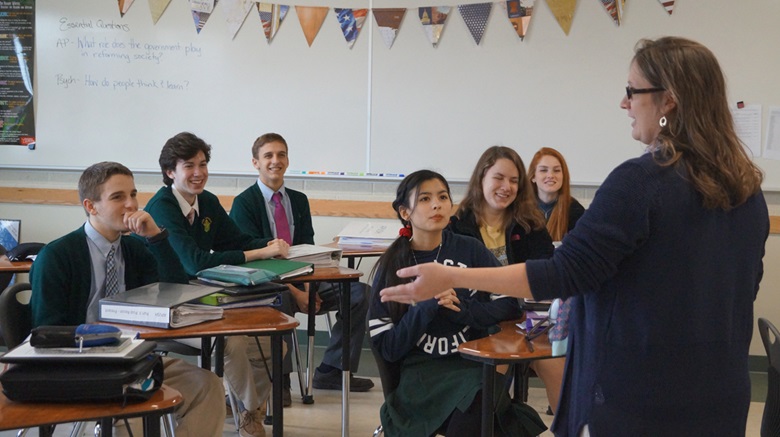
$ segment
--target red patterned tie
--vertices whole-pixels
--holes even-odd
[[[289,244],[293,244],[290,233],[289,225],[284,207],[281,202],[281,192],[276,192],[272,197],[272,201],[274,204],[274,213],[273,213],[276,229],[277,238],[282,239]]]

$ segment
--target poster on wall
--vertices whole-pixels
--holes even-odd
[[[28,146],[35,143],[35,125],[34,120],[32,76],[34,53],[34,0],[20,0],[12,1],[2,0],[0,4],[0,144]]]

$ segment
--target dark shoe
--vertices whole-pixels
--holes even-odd
[[[313,388],[324,390],[342,390],[342,371],[337,369],[324,373],[317,369],[316,368],[313,380]],[[374,387],[374,383],[370,379],[364,378],[360,378],[350,375],[350,392],[365,392]]]
[[[291,407],[292,402],[291,397],[291,391],[290,387],[284,387],[283,390],[282,394],[283,402],[283,407]]]

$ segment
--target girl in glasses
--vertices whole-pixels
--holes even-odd
[[[415,266],[397,272],[400,277],[415,277],[414,282],[383,290],[382,300],[406,302],[421,299],[456,285],[539,299],[576,296],[571,309],[569,347],[561,398],[553,429],[556,435],[582,436],[647,435],[744,435],[750,401],[748,353],[753,331],[753,305],[763,273],[762,259],[769,226],[767,206],[761,191],[762,173],[745,151],[735,131],[727,97],[725,79],[713,52],[700,44],[677,36],[639,41],[628,71],[628,84],[632,92],[619,102],[631,121],[632,138],[647,145],[647,153],[618,165],[601,185],[588,209],[549,260],[535,260],[496,269],[457,269],[431,264]]]

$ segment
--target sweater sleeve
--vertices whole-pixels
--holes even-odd
[[[165,227],[169,233],[169,243],[177,255],[186,273],[191,276],[195,276],[199,270],[223,264],[237,265],[245,262],[243,247],[247,240],[242,241],[231,248],[227,250],[228,245],[225,241],[213,247],[201,247],[198,242],[188,231],[188,224],[173,196],[167,197],[157,195],[145,208],[151,214],[158,226]],[[220,206],[221,214],[217,213],[212,219],[212,226],[216,228],[222,227],[226,219],[233,230],[238,229]],[[236,235],[228,240],[232,243],[237,236],[240,240],[242,234],[238,231]],[[227,234],[222,231],[218,231],[217,239]]]
[[[314,239],[314,231],[312,221],[312,216],[310,210],[310,206],[307,198],[304,194],[302,201],[299,206],[300,210],[296,214],[295,235],[294,237],[296,244],[315,244]]]
[[[413,306],[409,306],[407,311],[396,324],[392,322],[386,303],[381,302],[378,294],[385,285],[376,278],[372,287],[372,298],[370,304],[368,317],[370,338],[374,348],[389,362],[395,362],[401,360],[415,347],[415,343],[421,338],[430,322],[434,319],[439,309],[436,299],[430,299]],[[375,278],[382,277],[378,273]]]
[[[589,209],[582,217],[573,231],[568,234],[563,245],[556,250],[552,258],[548,260],[530,260],[526,264],[528,278],[534,298],[538,300],[572,296],[599,289],[604,282],[615,275],[621,261],[636,250],[648,237],[650,229],[650,209],[658,191],[658,181],[649,175],[647,170],[635,161],[628,161],[615,169],[607,178],[598,191]]]
[[[185,271],[177,255],[171,246],[167,238],[152,244],[148,244],[145,238],[133,234],[134,239],[141,245],[133,245],[133,251],[135,259],[132,265],[137,266],[137,282],[134,287],[146,285],[154,282],[189,283],[189,277]]]
[[[30,305],[32,313],[32,327],[44,325],[66,325],[73,324],[67,310],[70,306],[70,297],[69,287],[78,287],[78,284],[74,284],[75,278],[71,278],[66,267],[71,262],[61,250],[56,250],[50,246],[46,246],[41,250],[31,268],[30,275],[32,290]]]
[[[218,205],[212,210],[215,216],[215,220],[218,224],[217,229],[218,234],[214,242],[214,251],[230,251],[239,248],[243,251],[248,250],[258,249],[266,247],[271,238],[254,237],[241,231],[240,229],[218,202],[215,196],[214,198]]]
[[[263,229],[263,223],[258,214],[266,214],[265,210],[254,202],[249,188],[234,199],[229,216],[235,223],[241,231],[255,238],[265,238],[270,237]]]

